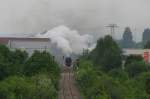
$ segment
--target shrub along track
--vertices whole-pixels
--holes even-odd
[[[59,87],[60,87],[59,95],[59,99],[81,99],[80,96],[79,92],[76,86],[75,85],[75,81],[73,77],[74,77],[72,71],[71,73],[71,69],[65,67],[62,72],[61,74],[61,78]]]

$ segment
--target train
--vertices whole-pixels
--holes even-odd
[[[66,57],[65,60],[65,64],[67,67],[71,67],[72,65],[72,58],[70,57]]]
[[[78,58],[77,59],[73,59],[70,57],[66,57],[64,61],[66,67],[78,67],[80,62]]]

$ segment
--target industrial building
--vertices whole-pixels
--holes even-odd
[[[12,50],[19,49],[27,51],[30,56],[35,50],[41,51],[45,51],[43,50],[48,51],[50,51],[51,46],[50,42],[51,42],[49,38],[27,38],[13,37],[0,37],[0,44],[4,44],[5,45]]]
[[[18,49],[26,51],[29,55],[30,57],[35,50],[39,51],[43,52],[41,51],[46,51],[51,53],[54,57],[55,56],[56,61],[60,64],[64,63],[63,62],[63,54],[60,48],[59,50],[57,47],[57,44],[53,43],[52,44],[50,38],[43,38],[31,37],[33,38],[29,37],[0,37],[0,44],[4,44],[5,45],[9,48],[11,49],[9,50],[14,50]]]
[[[150,63],[150,49],[123,49],[123,55],[126,56],[134,55],[138,56],[142,56],[144,60],[145,61]]]

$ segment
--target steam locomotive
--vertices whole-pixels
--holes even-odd
[[[65,60],[65,64],[67,67],[71,67],[72,63],[72,61],[71,57],[66,57]]]

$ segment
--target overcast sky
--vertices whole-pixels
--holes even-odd
[[[43,31],[48,30],[60,25],[65,25],[72,29],[79,31],[81,34],[84,33],[88,33],[93,35],[96,37],[102,36],[109,33],[109,28],[108,30],[105,26],[109,24],[114,23],[118,24],[119,28],[116,31],[116,35],[115,33],[116,38],[119,38],[122,34],[123,31],[126,26],[130,26],[136,37],[135,39],[139,41],[141,37],[141,33],[143,32],[144,28],[150,27],[150,0],[0,0],[0,31],[1,35],[8,34],[19,34],[38,33]]]

